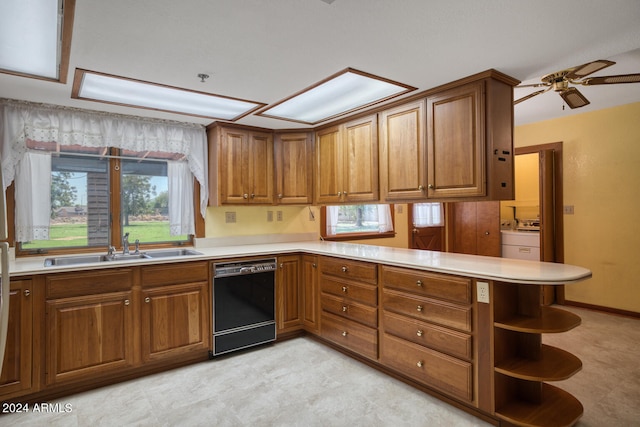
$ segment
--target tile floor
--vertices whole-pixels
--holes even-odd
[[[166,372],[60,399],[51,403],[70,404],[72,412],[15,414],[0,416],[0,425],[25,426],[350,426],[486,426],[484,422],[343,355],[309,338],[298,338],[277,344]],[[578,423],[580,427],[640,425],[640,366],[637,361],[640,341],[640,320],[569,307],[584,319],[581,326],[565,334],[546,336],[545,341],[571,351],[583,360],[584,369],[572,378],[557,384],[576,396],[584,405],[585,413]]]

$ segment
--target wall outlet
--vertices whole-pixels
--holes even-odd
[[[478,281],[477,284],[477,301],[483,303],[490,303],[489,288],[489,283],[487,282],[482,282]]]
[[[277,221],[283,221],[283,211],[277,211]]]
[[[273,211],[267,211],[267,222],[273,222]]]
[[[234,211],[230,211],[232,212],[225,212],[225,222],[228,223],[236,223],[236,212]]]
[[[569,215],[573,215],[574,213],[574,206],[572,205],[564,205],[563,208],[563,213]]]

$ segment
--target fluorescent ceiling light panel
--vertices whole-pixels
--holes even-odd
[[[134,107],[150,109],[195,116],[234,121],[264,106],[266,104],[212,94],[152,83],[84,70],[77,69],[76,73],[72,98],[83,99]]]
[[[270,107],[258,113],[258,115],[310,124],[315,124],[392,98],[406,93],[415,90],[416,88],[348,68],[311,87],[307,88],[295,95],[277,103]]]
[[[54,79],[58,79],[59,75],[58,56],[58,47],[61,40],[61,8],[62,2],[49,0],[1,0],[0,5],[0,69],[12,72]]]

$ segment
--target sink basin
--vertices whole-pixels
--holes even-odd
[[[115,261],[137,260],[151,258],[143,252],[138,254],[124,254],[102,255],[89,255],[67,256],[62,257],[46,258],[44,262],[44,267],[59,266],[63,266],[95,263]]]
[[[45,267],[58,266],[63,266],[81,264],[97,263],[107,261],[107,255],[83,255],[79,256],[70,256],[50,258],[45,259],[44,264]]]
[[[166,250],[158,250],[154,251],[146,252],[146,255],[151,258],[158,258],[175,257],[186,256],[201,255],[203,254],[195,250],[187,249],[168,249]]]

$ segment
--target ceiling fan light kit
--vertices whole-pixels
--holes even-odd
[[[640,83],[640,73],[621,75],[606,76],[586,78],[584,77],[615,64],[615,62],[607,60],[596,60],[579,66],[573,67],[543,76],[540,83],[530,84],[517,86],[516,88],[535,87],[546,87],[546,89],[536,91],[514,101],[514,106],[520,103],[552,89],[559,94],[569,107],[573,109],[582,107],[590,104],[589,100],[576,88],[569,85],[578,85],[589,86],[613,84],[628,83]]]

